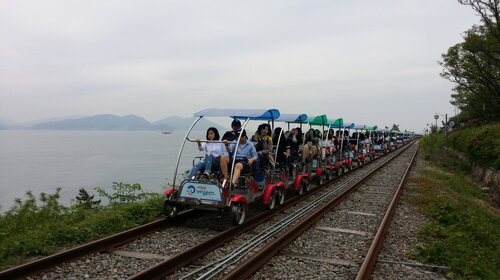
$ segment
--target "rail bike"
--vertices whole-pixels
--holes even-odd
[[[365,145],[364,146],[365,139],[365,135],[361,132],[366,129],[366,125],[356,125],[352,128],[355,130],[356,142],[355,140],[356,146],[355,154],[356,162],[358,167],[366,163],[366,162],[368,151]]]
[[[375,136],[373,140],[373,151],[375,151],[375,155],[386,154],[389,152],[388,146],[387,145],[387,141],[385,135],[386,130],[384,129],[376,129],[375,132]]]
[[[274,140],[276,137],[275,154],[275,160],[277,168],[275,172],[278,183],[282,182],[288,189],[292,189],[299,195],[309,190],[310,186],[311,174],[305,172],[305,163],[302,159],[302,150],[299,148],[304,145],[302,135],[297,135],[302,133],[303,126],[307,118],[307,114],[281,114],[276,120],[276,124],[278,131],[278,135],[273,135]],[[299,125],[299,127],[290,129],[292,125]],[[287,132],[282,132],[285,130],[285,126],[287,126]]]
[[[330,176],[329,171],[326,167],[327,163],[327,158],[322,155],[323,148],[321,144],[325,128],[328,128],[328,120],[326,115],[310,116],[305,122],[306,122],[309,128],[304,139],[303,153],[308,153],[309,155],[305,163],[305,173],[311,181],[319,185],[321,185]]]
[[[174,177],[174,184],[164,192],[165,197],[164,204],[164,211],[170,217],[175,217],[180,209],[197,209],[221,211],[229,211],[233,224],[242,224],[247,216],[249,204],[259,200],[270,208],[274,208],[276,204],[283,204],[285,197],[285,185],[278,182],[272,184],[269,170],[264,170],[260,167],[253,165],[243,169],[236,184],[232,184],[237,157],[238,149],[243,141],[249,141],[243,132],[250,121],[267,121],[272,122],[278,118],[280,114],[278,109],[257,110],[237,109],[207,109],[194,114],[197,118],[189,129],[182,143],[177,160]],[[211,176],[196,175],[192,177],[183,179],[179,185],[175,184],[180,160],[186,142],[198,142],[190,137],[190,133],[199,120],[208,117],[226,117],[243,121],[237,140],[229,143],[234,156],[229,161],[229,177],[225,179],[218,170]],[[198,140],[199,142],[222,143],[227,146],[228,142],[217,140]]]
[[[373,160],[376,156],[388,153],[390,150],[387,144],[390,131],[377,129],[377,126],[356,125],[352,123],[344,124],[342,117],[329,122],[326,115],[309,116],[305,114],[282,114],[276,109],[249,110],[245,109],[207,109],[194,114],[196,119],[189,128],[182,142],[177,158],[173,184],[164,191],[164,212],[169,217],[175,217],[181,210],[194,209],[229,212],[233,224],[238,225],[244,223],[248,215],[248,207],[259,200],[270,210],[284,203],[286,191],[290,189],[300,195],[309,190],[313,184],[321,185],[335,176],[339,176],[354,168],[365,164],[367,159]],[[223,118],[238,124],[240,128],[234,126],[232,131],[227,131],[222,139],[209,133],[210,129],[216,129],[212,127],[207,130],[206,140],[192,139],[193,128],[204,118]],[[246,129],[257,122],[267,122],[269,136],[272,131],[272,151],[264,156],[256,153],[258,143],[252,143],[246,133]],[[200,150],[205,147],[205,159],[195,155],[191,171],[177,183],[179,166],[186,142],[197,143]],[[412,139],[409,133],[407,137],[394,138],[393,146]],[[217,157],[210,155],[208,147],[218,147],[220,152]],[[210,159],[219,164],[208,165],[210,169],[207,174],[206,162]],[[248,151],[250,158],[240,156]],[[224,139],[229,132],[234,137]],[[306,132],[302,131],[305,126],[310,129]],[[350,134],[351,128],[355,132]],[[362,131],[366,132],[360,137]]]

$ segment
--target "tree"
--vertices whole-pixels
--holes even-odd
[[[463,114],[473,118],[478,118],[488,120],[500,120],[500,39],[499,4],[500,0],[459,0],[459,4],[471,6],[473,10],[477,12],[481,18],[481,25],[476,25],[465,32],[463,42],[449,48],[448,52],[442,55],[443,61],[438,63],[444,68],[441,76],[455,83],[454,92],[451,103],[457,106],[461,109]]]
[[[430,133],[433,134],[437,133],[438,131],[438,126],[437,126],[433,124],[433,125],[430,126]]]
[[[94,200],[94,195],[89,195],[89,193],[83,188],[82,187],[79,191],[79,195],[75,199],[77,207],[78,207],[86,209],[91,209],[96,207],[100,205],[101,200]]]
[[[400,131],[399,126],[400,125],[394,124],[393,125],[391,130],[394,131]]]

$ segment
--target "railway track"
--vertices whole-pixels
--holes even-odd
[[[26,277],[42,270],[49,271],[29,277],[33,279],[80,279],[84,278],[95,279],[159,279],[167,276],[172,279],[178,279],[183,274],[187,274],[187,278],[199,278],[200,273],[188,274],[204,266],[212,253],[226,255],[233,249],[221,247],[225,243],[244,243],[260,232],[268,231],[269,224],[274,223],[288,213],[296,212],[295,208],[300,207],[321,194],[331,183],[338,188],[337,193],[342,189],[375,169],[374,164],[380,160],[375,160],[373,164],[365,165],[357,171],[333,180],[313,189],[305,195],[296,196],[288,200],[281,208],[271,211],[255,210],[254,217],[241,226],[237,227],[231,227],[223,222],[229,220],[219,217],[221,214],[205,214],[195,211],[190,211],[170,221],[162,220],[87,244],[80,246],[68,251],[41,259],[24,265],[0,272],[0,279],[14,279]],[[261,237],[261,243],[249,250],[252,255],[256,250],[264,246],[266,242],[275,238],[271,236]],[[289,226],[287,224],[275,232],[279,234]],[[214,224],[218,224],[215,229],[209,230]],[[73,259],[77,261],[61,265]],[[388,157],[380,157],[381,162]],[[337,195],[333,192],[330,198]]]
[[[255,273],[254,279],[280,279],[284,278],[297,279],[304,277],[318,279],[365,279],[369,275],[376,254],[371,254],[364,258],[362,253],[369,250],[366,243],[370,238],[370,231],[376,231],[377,217],[373,212],[377,212],[374,205],[359,207],[366,202],[373,201],[383,206],[386,199],[380,198],[374,200],[372,196],[378,194],[389,198],[391,194],[387,189],[382,192],[378,189],[378,185],[374,184],[377,191],[364,193],[362,197],[346,200],[363,192],[352,193],[364,184],[373,184],[370,177],[379,173],[379,169],[391,161],[388,160],[379,167],[369,168],[313,195],[316,196],[297,209],[268,228],[261,231],[250,239],[240,244],[235,249],[229,250],[220,258],[209,256],[203,259],[200,265],[187,273],[177,273],[167,279],[245,279]],[[333,208],[352,200],[356,203],[340,211],[344,217],[374,216],[376,219],[355,219],[365,223],[357,229],[346,227],[339,228],[339,224],[346,223],[337,217],[330,217]],[[291,220],[298,215],[303,217],[290,223],[290,227],[271,236],[272,231],[282,227],[282,221]],[[343,257],[329,257],[328,252],[342,252]],[[383,169],[389,174],[393,175],[394,165]],[[260,243],[262,234],[268,240],[273,240],[263,245]],[[339,233],[338,238],[325,242],[332,234]],[[324,276],[317,273],[325,270],[325,264],[330,265],[330,270],[325,271]],[[404,164],[395,163],[396,166],[404,167],[402,171],[408,166],[403,158]],[[382,239],[377,237],[374,247],[380,246]],[[396,187],[403,184],[396,175]],[[344,276],[338,274],[339,269],[343,271]],[[321,218],[326,215],[327,224]],[[383,236],[384,226],[382,232],[375,236]],[[365,258],[366,264],[359,263]],[[320,226],[312,226],[319,222]],[[322,204],[319,208],[313,206]],[[390,218],[385,218],[387,224]],[[283,252],[275,258],[279,252]],[[292,259],[291,262],[284,259]],[[281,266],[282,269],[274,269]],[[338,247],[339,243],[344,246]]]

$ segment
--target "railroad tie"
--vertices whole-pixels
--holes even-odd
[[[334,232],[346,233],[360,235],[366,236],[371,234],[370,233],[362,231],[353,230],[349,229],[336,228],[332,227],[316,226],[315,228],[320,230]]]
[[[138,259],[151,260],[159,259],[160,260],[165,260],[171,257],[167,256],[149,253],[140,252],[132,251],[119,250],[115,250],[111,253],[118,255],[126,257],[134,258]]]
[[[303,260],[320,261],[320,262],[338,265],[355,267],[359,266],[353,262],[345,260],[334,258],[329,258],[321,256],[313,255],[300,254],[288,251],[282,251],[280,254],[284,256]]]

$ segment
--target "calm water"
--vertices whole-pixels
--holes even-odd
[[[76,197],[80,188],[84,188],[98,197],[93,187],[101,187],[110,191],[113,181],[133,184],[140,183],[144,190],[151,192],[161,192],[167,184],[172,182],[178,150],[186,132],[175,132],[169,135],[154,131],[60,131],[0,130],[0,211],[7,211],[12,205],[15,198],[25,198],[26,191],[31,190],[38,197],[39,192],[54,193],[57,187],[61,187],[61,203],[68,205],[71,199]],[[202,153],[197,151],[196,144],[187,142],[179,170],[183,171],[189,169],[191,165],[192,157]]]

